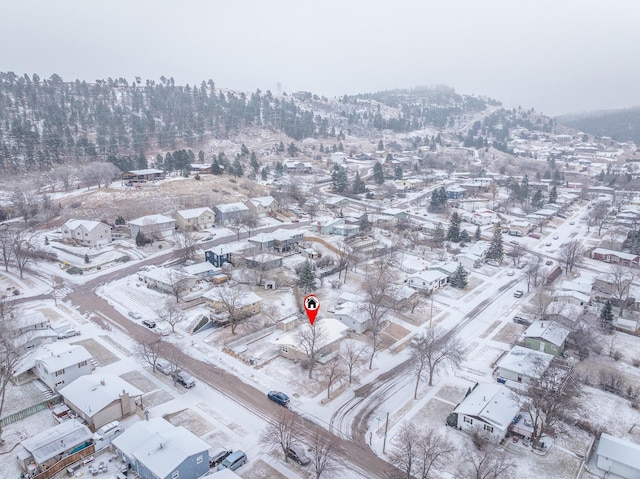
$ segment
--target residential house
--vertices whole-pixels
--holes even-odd
[[[590,296],[585,294],[578,291],[562,290],[555,290],[552,295],[553,301],[567,303],[586,308],[590,301]]]
[[[381,222],[387,225],[395,225],[402,222],[407,220],[409,218],[409,214],[407,211],[396,208],[388,208],[381,211],[380,214],[385,220]]]
[[[40,311],[36,311],[17,315],[8,325],[13,341],[14,350],[19,353],[23,353],[33,349],[42,344],[51,342],[57,340],[58,335],[51,327],[49,320]]]
[[[335,318],[341,322],[350,329],[358,333],[362,333],[370,329],[371,323],[371,319],[368,313],[362,309],[362,300],[357,302],[349,301],[344,301],[335,306],[333,311]]]
[[[599,440],[595,453],[596,459],[596,467],[605,473],[604,477],[619,478],[640,478],[640,445],[633,442],[612,436],[606,433],[602,433]]]
[[[556,356],[561,353],[564,348],[567,337],[569,333],[569,330],[557,322],[551,321],[536,321],[528,327],[524,334],[524,345],[528,348],[535,350],[544,352]]]
[[[288,174],[308,174],[312,173],[312,164],[309,162],[303,162],[297,161],[299,162],[284,162],[284,166],[285,170]]]
[[[509,380],[521,383],[530,383],[532,379],[539,378],[548,367],[554,357],[553,355],[519,346],[515,346],[497,362],[497,371],[498,377]]]
[[[283,263],[283,259],[282,257],[267,253],[260,253],[260,254],[249,256],[244,258],[247,268],[252,269],[258,269],[261,271],[267,271],[278,268],[282,267]]]
[[[211,278],[217,274],[221,272],[220,268],[215,268],[208,260],[203,262],[197,263],[186,266],[182,268],[184,272],[189,276],[196,278],[196,280],[205,280]]]
[[[324,204],[326,208],[333,209],[337,209],[347,207],[349,204],[349,199],[341,196],[332,196],[324,200]]]
[[[600,245],[602,249],[618,251],[622,250],[627,239],[627,235],[628,234],[614,231],[610,231],[603,235]]]
[[[107,373],[83,375],[59,390],[64,402],[94,431],[106,424],[116,420],[121,420],[135,413],[136,409],[136,401],[142,396],[143,392],[115,374]]]
[[[477,210],[473,212],[466,212],[462,214],[463,221],[466,221],[476,225],[483,226],[489,225],[497,221],[497,217],[496,213],[491,210],[484,209],[482,210]]]
[[[179,426],[174,426],[163,418],[159,417],[135,423],[111,442],[117,456],[127,463],[130,471],[134,472],[138,477],[150,479],[196,479],[209,472],[208,452],[210,445],[183,427]]]
[[[449,262],[442,262],[432,263],[429,268],[430,271],[436,271],[444,273],[447,277],[447,284],[455,273],[460,265],[460,263],[455,261],[451,261]]]
[[[528,221],[513,221],[509,224],[508,231],[509,235],[516,236],[526,236],[532,228],[532,224]]]
[[[64,469],[67,464],[57,464],[68,456],[72,456],[82,450],[93,451],[91,441],[92,433],[87,426],[75,419],[71,419],[48,429],[42,431],[23,440],[20,445],[25,449],[18,451],[17,457],[20,467],[28,477],[32,477],[46,470],[52,472]],[[83,456],[81,453],[76,456]]]
[[[509,427],[520,410],[509,388],[499,384],[477,384],[461,403],[456,406],[453,412],[457,414],[457,428],[466,432],[486,434],[491,439],[497,443],[505,437]]]
[[[182,230],[198,230],[213,227],[215,223],[215,214],[209,207],[204,207],[202,208],[197,208],[175,211],[174,216],[177,227]]]
[[[608,263],[619,264],[625,266],[640,266],[640,255],[633,254],[601,248],[595,248],[592,252],[591,258]]]
[[[273,216],[279,209],[279,205],[277,201],[271,196],[252,198],[244,202],[244,203],[249,209],[252,214],[259,218],[269,216]]]
[[[175,230],[176,222],[173,218],[163,215],[155,214],[153,215],[144,216],[130,221],[127,224],[133,238],[136,238],[139,232],[149,238],[163,239],[172,236]]]
[[[121,179],[127,184],[132,185],[155,181],[162,179],[164,176],[164,172],[161,170],[150,168],[145,169],[124,171],[121,175]]]
[[[299,244],[303,241],[304,231],[302,230],[293,230],[281,228],[269,233],[258,233],[248,239],[249,243],[255,246],[261,251],[276,251],[280,253],[284,253],[297,251],[299,248]]]
[[[409,275],[405,281],[405,283],[413,288],[426,291],[431,292],[441,288],[446,285],[448,278],[447,274],[440,271],[423,271]]]
[[[243,251],[250,248],[250,244],[246,242],[240,243],[231,243],[220,245],[204,251],[205,255],[205,261],[207,261],[217,268],[221,267],[226,263],[233,265],[235,256],[242,255]]]
[[[202,296],[205,300],[206,306],[220,313],[224,314],[229,313],[229,309],[233,309],[236,316],[250,316],[260,312],[260,306],[262,298],[256,294],[250,291],[241,291],[226,287],[220,287],[208,291]]]
[[[195,286],[196,280],[194,276],[189,275],[185,272],[171,268],[160,267],[158,268],[151,268],[145,271],[140,271],[137,273],[139,281],[145,284],[147,288],[153,289],[159,292],[174,295],[177,291],[186,292]]]
[[[318,221],[316,225],[316,232],[326,235],[336,235],[350,237],[359,234],[359,225],[346,223],[344,219],[337,218],[324,222]]]
[[[223,225],[236,221],[243,220],[249,217],[250,210],[243,202],[234,202],[236,203],[220,204],[213,207],[215,214],[216,223]]]
[[[37,378],[52,390],[55,391],[69,384],[79,377],[84,375],[91,374],[92,368],[92,357],[86,349],[79,345],[73,345],[63,342],[54,342],[56,343],[43,344],[24,355],[12,373],[12,381],[17,384],[23,384]]]
[[[447,199],[452,200],[456,200],[463,199],[465,196],[466,190],[458,185],[452,185],[445,188]]]
[[[455,256],[455,260],[468,270],[472,270],[481,266],[483,262],[482,258],[472,254],[466,253],[461,253]]]
[[[619,306],[621,296],[626,299],[626,306],[629,307],[635,303],[635,298],[629,296],[632,280],[630,276],[626,278],[620,278],[619,281],[612,281],[612,279],[605,275],[595,278],[593,285],[591,297],[595,302],[603,302],[610,301],[613,306]]]
[[[62,227],[61,230],[63,240],[75,241],[78,245],[93,247],[109,244],[112,240],[111,227],[101,222],[85,220],[72,220],[67,221]]]
[[[315,319],[314,325],[317,331],[316,342],[316,349],[321,357],[319,362],[323,363],[334,357],[339,351],[340,343],[345,336],[349,327],[335,318],[323,317]],[[303,340],[295,330],[284,333],[273,341],[274,344],[280,348],[280,353],[282,356],[295,361],[303,361],[308,359]]]
[[[197,174],[211,174],[212,170],[211,169],[211,165],[210,163],[208,164],[190,164],[190,171]]]

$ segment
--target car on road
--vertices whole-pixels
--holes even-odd
[[[71,327],[62,331],[58,334],[58,339],[64,339],[80,335],[80,331],[74,328]]]
[[[140,319],[141,317],[140,313],[139,313],[135,311],[128,311],[128,314],[131,318],[136,319]]]
[[[511,244],[514,245],[519,245],[519,242],[515,240],[512,240],[508,242]]]
[[[575,225],[575,223],[576,222],[572,221],[568,224],[573,225]]]
[[[155,368],[162,373],[166,375],[170,375],[172,369],[171,364],[167,361],[163,359],[157,359],[155,364]]]
[[[524,291],[520,290],[516,290],[514,293],[514,297],[519,298],[523,296],[524,295]]]
[[[540,239],[540,235],[536,233],[529,233],[528,236],[535,239]]]
[[[486,264],[490,266],[499,267],[500,265],[500,263],[498,261],[494,260],[489,260],[485,262],[487,263]]]
[[[559,235],[557,234],[556,233],[553,237],[554,241],[555,240],[559,239]]]
[[[227,457],[233,453],[233,451],[224,447],[220,447],[215,449],[211,449],[209,452],[209,467],[216,467],[222,463]]]
[[[246,463],[247,457],[245,453],[241,450],[237,450],[224,459],[217,467],[217,472],[227,468],[234,471]]]
[[[507,272],[507,276],[513,276],[515,275],[515,271],[513,270],[511,270]]]
[[[310,462],[310,458],[306,454],[303,447],[296,445],[292,445],[287,449],[286,454],[289,458],[301,465],[304,466],[308,465]]]
[[[297,218],[292,218],[291,221],[293,223],[297,223],[301,221]]]
[[[284,393],[279,391],[270,391],[267,395],[269,399],[284,407],[288,405],[289,401],[289,397]]]
[[[529,320],[525,318],[517,316],[516,315],[513,319],[513,321],[514,323],[523,325],[528,326],[532,324],[533,323]]]
[[[156,322],[153,320],[148,319],[144,319],[141,323],[151,329],[156,327]]]
[[[548,266],[553,264],[553,261],[551,260],[548,260],[544,263]]]

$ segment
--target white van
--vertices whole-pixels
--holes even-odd
[[[101,427],[93,434],[92,438],[94,442],[95,446],[95,451],[102,449],[110,444],[112,440],[123,432],[124,432],[124,428],[120,425],[119,421],[115,421],[108,423]]]

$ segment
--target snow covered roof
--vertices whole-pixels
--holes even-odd
[[[268,207],[272,205],[272,204],[277,201],[271,196],[264,196],[266,197],[261,197],[253,198],[249,199],[250,202],[256,205],[261,205],[264,207]]]
[[[447,277],[447,275],[441,271],[429,270],[427,271],[421,271],[407,276],[407,279],[413,278],[417,278],[426,282],[430,283],[436,281],[445,280]]]
[[[498,361],[497,366],[500,368],[531,377],[539,375],[542,371],[548,367],[554,356],[540,351],[535,351],[531,349],[519,346],[514,346],[509,352]]]
[[[319,349],[336,341],[343,337],[349,327],[338,320],[334,318],[326,317],[317,318],[314,324],[318,331],[318,335],[316,339],[316,347]],[[286,346],[300,350],[300,346],[301,340],[296,330],[285,333],[274,340],[273,344],[280,346]],[[299,327],[308,327],[305,323]]]
[[[10,327],[16,327],[16,329],[22,329],[38,325],[49,322],[42,312],[38,311],[28,313],[17,316],[13,321],[12,320],[9,324]]]
[[[460,414],[477,417],[488,423],[500,428],[505,431],[519,410],[518,406],[512,397],[509,389],[502,385],[488,384],[478,384],[473,390],[453,411]]]
[[[233,304],[236,308],[240,308],[260,302],[263,299],[255,293],[250,291],[238,293],[237,297],[234,296]],[[202,295],[203,298],[208,299],[215,302],[219,301],[225,297],[226,291],[230,288],[215,288],[208,291]]]
[[[210,208],[206,207],[196,208],[184,210],[180,210],[175,213],[178,214],[185,219],[198,218],[203,214],[207,212],[214,216],[214,212]]]
[[[48,371],[52,372],[59,371],[67,367],[74,366],[79,363],[85,361],[90,361],[92,358],[91,354],[82,346],[78,345],[71,345],[64,343],[53,343],[40,346],[41,353],[43,354],[35,359],[42,363]]]
[[[138,274],[143,277],[156,281],[163,284],[171,285],[175,284],[189,276],[186,273],[172,268],[160,268],[153,268],[146,271],[140,271]]]
[[[205,262],[198,263],[191,265],[183,267],[183,269],[187,274],[191,275],[195,275],[207,272],[213,271],[214,273],[220,271],[220,268],[215,268],[209,261],[203,261]]]
[[[567,290],[561,291],[555,290],[552,295],[555,298],[573,298],[582,302],[587,303],[590,301],[590,296],[585,294],[578,291]]]
[[[238,243],[235,243],[229,243],[221,245],[216,246],[206,250],[214,254],[219,256],[236,253],[253,246],[246,242],[242,242]]]
[[[142,175],[157,174],[161,174],[164,172],[161,170],[150,168],[147,169],[133,170],[129,170],[126,172],[131,173],[137,175]]]
[[[57,455],[65,452],[75,446],[83,443],[91,439],[92,434],[88,427],[82,424],[77,419],[71,419],[28,438],[21,443],[26,450],[31,453],[36,463],[41,464]]]
[[[574,281],[568,281],[566,280],[561,283],[561,289],[567,291],[577,291],[584,294],[589,295],[592,289],[592,285],[591,284]]]
[[[59,393],[78,408],[85,414],[90,417],[96,414],[115,400],[119,399],[122,394],[126,392],[131,397],[143,395],[142,391],[133,386],[115,374],[109,373],[85,375],[78,378],[70,384],[59,390]]]
[[[524,334],[525,338],[538,338],[557,346],[561,346],[564,342],[569,334],[569,330],[554,321],[536,321],[529,326]]]
[[[174,426],[163,418],[158,417],[135,423],[126,430],[122,434],[112,441],[112,444],[126,455],[134,457],[148,469],[156,477],[164,478],[173,472],[187,458],[201,452],[206,454],[210,445],[181,426]]]
[[[150,215],[145,216],[129,221],[128,224],[139,226],[143,226],[147,225],[156,224],[175,223],[174,219],[170,217],[158,214]]]
[[[242,202],[234,202],[236,203],[220,204],[215,206],[220,212],[225,213],[230,213],[242,211],[248,211],[249,208]]]
[[[615,437],[602,432],[596,452],[597,455],[606,457],[618,463],[626,465],[640,472],[640,445],[631,442],[626,440]]]
[[[596,254],[613,256],[629,261],[633,261],[637,259],[638,255],[602,248],[595,248],[592,253],[592,255]]]
[[[342,316],[347,317],[358,323],[364,324],[370,319],[368,314],[360,308],[360,304],[350,301],[346,301],[334,307],[334,314],[339,317]]]
[[[101,225],[109,227],[105,224],[97,221],[74,219],[70,219],[63,225],[73,231],[79,227],[84,227],[87,231],[91,232],[97,227]]]

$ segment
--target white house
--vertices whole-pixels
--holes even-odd
[[[183,427],[179,426],[174,426],[163,418],[159,417],[137,422],[112,441],[112,445],[117,455],[129,465],[130,470],[136,473],[138,477],[142,477],[150,479],[196,479],[209,472],[208,452],[210,445]]]
[[[536,321],[528,327],[524,334],[524,345],[528,348],[545,352],[554,355],[558,355],[564,348],[565,343],[570,331],[560,324],[554,321]]]
[[[190,277],[194,277],[198,280],[210,278],[221,272],[221,269],[214,267],[208,260],[203,262],[197,263],[186,266],[182,268],[185,273]]]
[[[499,377],[510,380],[523,383],[528,383],[534,378],[538,378],[548,367],[554,356],[540,351],[536,351],[519,346],[514,346],[510,351],[497,362],[497,373]]]
[[[80,377],[58,391],[66,404],[91,427],[95,430],[108,423],[128,417],[136,411],[136,400],[142,396],[143,392],[115,374],[107,373],[91,374]]]
[[[58,335],[51,327],[49,320],[39,311],[18,315],[8,325],[11,331],[13,342],[13,347],[16,352],[26,352],[35,348],[42,344],[51,342],[56,340]]]
[[[73,219],[66,222],[61,228],[62,238],[66,240],[73,241],[80,245],[93,247],[110,243],[112,240],[111,227],[103,223],[95,221]]]
[[[144,283],[148,288],[153,289],[166,294],[175,294],[176,291],[186,292],[195,285],[196,281],[195,277],[182,271],[171,268],[153,268],[143,271],[138,271],[138,280]]]
[[[139,232],[142,232],[145,236],[160,239],[170,237],[174,233],[176,225],[176,220],[170,217],[158,214],[145,216],[129,221],[127,224],[133,238],[136,238]]]
[[[623,439],[617,438],[606,433],[602,433],[596,451],[596,467],[601,470],[607,472],[611,478],[640,478],[640,445]]]
[[[334,307],[334,314],[336,318],[350,329],[358,333],[362,333],[370,328],[371,322],[370,316],[363,310],[362,310],[360,306],[363,302],[344,301]]]
[[[448,278],[447,274],[440,271],[422,271],[408,276],[404,283],[416,289],[425,290],[431,292],[441,288],[446,285]]]
[[[29,351],[20,361],[13,372],[12,379],[16,384],[21,384],[37,378],[47,385],[51,390],[56,391],[84,375],[91,374],[92,368],[91,361],[92,357],[86,349],[79,345],[73,345],[63,342],[56,342],[41,345],[36,349]]]
[[[499,384],[477,384],[473,391],[453,410],[457,415],[457,428],[467,432],[481,432],[497,442],[504,438],[512,421],[519,411],[517,404],[508,388]]]
[[[333,358],[338,352],[340,343],[345,336],[349,327],[334,318],[322,317],[315,320],[315,327],[317,330],[316,345],[316,350],[320,351],[321,359],[318,361],[322,363],[329,359]],[[304,361],[307,357],[303,343],[303,339],[300,336],[297,330],[288,331],[284,333],[272,342],[280,348],[280,352],[282,356],[293,360],[300,360]],[[309,323],[298,326],[300,327],[309,327]]]
[[[209,228],[215,225],[215,214],[209,207],[204,207],[198,208],[177,211],[173,214],[178,228],[183,230],[188,229],[196,230],[197,229]]]

